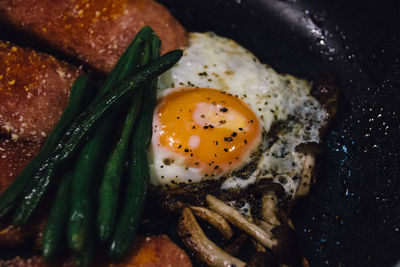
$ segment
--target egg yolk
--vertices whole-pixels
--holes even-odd
[[[161,99],[156,108],[153,121],[153,143],[156,139],[157,146],[165,148],[177,158],[183,159],[186,166],[199,169],[203,173],[222,174],[239,167],[244,164],[251,154],[258,146],[261,140],[261,127],[258,118],[248,106],[238,98],[219,90],[204,88],[184,89],[171,92]]]

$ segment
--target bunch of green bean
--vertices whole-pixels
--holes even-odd
[[[45,261],[53,260],[67,246],[74,254],[78,265],[85,266],[89,264],[98,245],[106,246],[109,258],[120,259],[129,251],[137,231],[145,198],[149,172],[145,150],[150,141],[152,117],[156,97],[157,77],[176,63],[182,55],[182,51],[175,50],[160,57],[161,41],[150,27],[144,27],[137,35],[115,66],[94,99],[92,95],[94,84],[86,75],[78,77],[73,86],[68,105],[56,126],[39,153],[25,168],[10,187],[0,197],[0,218],[6,216],[15,207],[14,224],[23,225],[27,223],[51,186],[60,177],[56,194],[43,235],[42,250]],[[121,189],[121,179],[126,179],[127,188]]]

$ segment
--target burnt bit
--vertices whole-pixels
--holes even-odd
[[[181,184],[177,187],[165,188],[161,190],[151,187],[155,190],[150,191],[151,194],[158,199],[158,202],[162,208],[166,206],[167,210],[180,212],[180,209],[185,205],[190,205],[206,207],[205,198],[206,194],[211,194],[217,196],[220,194],[219,190],[221,182],[216,180],[206,180],[199,183],[185,183]]]
[[[320,154],[322,151],[322,149],[320,145],[314,142],[309,142],[305,143],[302,143],[296,146],[295,151],[298,152],[305,154],[316,155]]]
[[[201,72],[197,74],[200,76],[204,76],[204,77],[208,76],[207,72],[203,71],[205,72]]]
[[[167,158],[163,159],[163,161],[164,165],[168,166],[172,164],[174,161],[173,160],[169,158]]]
[[[220,111],[225,113],[226,112],[229,110],[225,107],[222,107],[220,110]]]

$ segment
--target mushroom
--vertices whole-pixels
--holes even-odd
[[[287,216],[285,216],[286,221],[282,222],[278,217],[278,199],[274,189],[271,187],[265,189],[262,199],[262,209],[261,213],[263,220],[259,220],[258,223],[261,228],[268,232],[270,232],[273,237],[278,240],[277,245],[272,248],[272,249],[278,256],[281,263],[289,264],[292,265],[300,263],[301,255],[299,250],[297,236],[294,230],[293,224]]]
[[[271,225],[276,226],[281,224],[278,218],[278,200],[276,195],[275,192],[271,191],[267,191],[262,197],[262,209],[261,214],[263,218],[263,220]]]
[[[224,238],[228,240],[232,237],[233,233],[232,229],[231,228],[224,218],[220,215],[206,208],[202,207],[190,206],[190,208],[196,217],[198,217],[208,222],[213,226],[220,231]]]
[[[226,220],[237,227],[241,229],[254,238],[264,246],[271,249],[278,244],[276,239],[275,239],[265,231],[261,228],[255,224],[250,222],[235,209],[229,206],[222,201],[210,195],[206,195],[206,201],[210,208],[212,210],[218,213],[223,216]]]
[[[305,156],[304,165],[301,176],[300,182],[295,194],[294,198],[297,198],[307,196],[309,192],[311,183],[312,183],[312,176],[313,178],[312,171],[314,170],[315,164],[315,156],[312,154],[306,154]]]
[[[263,221],[258,221],[262,226],[257,225],[249,221],[235,209],[229,206],[222,201],[210,195],[206,195],[206,201],[210,208],[212,210],[220,214],[230,223],[241,229],[251,236],[258,242],[265,247],[271,249],[278,257],[281,263],[293,265],[299,264],[301,259],[298,246],[297,237],[293,229],[286,224],[282,224],[278,219],[275,211],[277,210],[277,202],[274,198],[266,197],[265,199],[266,203],[265,207],[270,207],[271,209],[263,213],[267,215],[271,214],[275,217],[274,222],[278,221],[279,224],[273,224]]]
[[[229,266],[244,267],[246,264],[242,261],[230,255],[219,247],[214,243],[208,239],[197,222],[190,208],[186,208],[183,209],[181,217],[179,221],[178,228],[178,232],[184,244],[200,259],[206,263],[210,266],[221,267],[225,266]]]

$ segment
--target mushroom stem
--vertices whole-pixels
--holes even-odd
[[[197,222],[192,212],[189,208],[184,208],[178,226],[178,233],[181,237],[184,244],[203,261],[210,266],[220,267],[227,266],[231,266],[244,267],[246,264],[242,261],[230,255],[224,251],[214,243],[208,239]]]
[[[256,250],[256,251],[261,252],[266,252],[266,250],[259,242],[254,239],[251,239],[251,241]]]
[[[214,227],[219,230],[225,239],[229,240],[233,235],[233,231],[230,226],[224,218],[220,215],[214,212],[209,209],[203,207],[191,206],[190,207],[190,208],[196,217],[198,217],[208,222]]]
[[[295,228],[293,222],[290,218],[287,213],[282,210],[281,209],[279,213],[280,215],[281,221],[286,224],[292,229],[294,230]]]
[[[280,225],[281,224],[278,218],[278,200],[276,194],[272,191],[268,191],[263,195],[262,200],[262,216],[265,221],[270,224],[274,226]]]
[[[206,197],[207,204],[209,205],[210,209],[216,212],[221,215],[229,222],[237,227],[241,229],[253,237],[264,246],[271,249],[277,244],[277,240],[272,238],[272,236],[266,232],[261,228],[253,223],[249,222],[245,217],[240,214],[240,212],[224,203],[224,202],[208,194]]]
[[[310,188],[312,176],[312,172],[315,166],[315,158],[313,154],[306,154],[303,168],[299,185],[296,191],[294,198],[302,197],[308,195]]]
[[[271,234],[272,229],[276,226],[269,224],[271,223],[266,222],[262,220],[256,220],[255,223],[261,228],[265,231],[272,236],[272,232]]]

